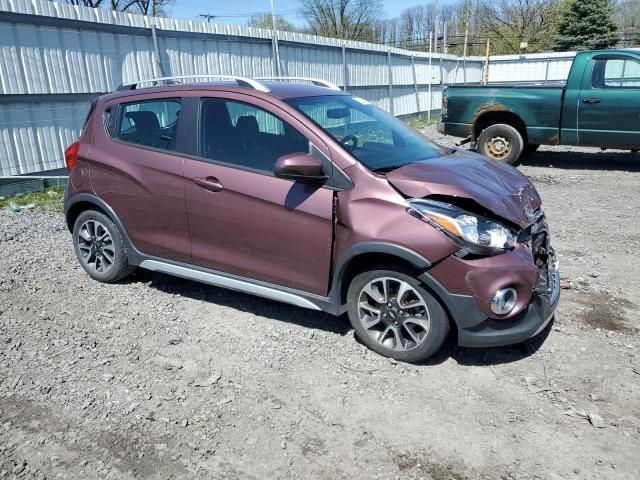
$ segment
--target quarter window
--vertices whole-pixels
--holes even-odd
[[[179,117],[181,109],[181,102],[175,98],[170,100],[156,100],[125,104],[121,106],[116,138],[125,142],[172,151],[176,150],[176,141]]]
[[[309,151],[309,142],[303,135],[290,125],[266,110],[246,103],[221,99],[209,99],[201,101],[199,156],[215,161],[272,174],[277,159],[285,154]]]
[[[640,88],[640,62],[630,59],[614,58],[608,59],[600,59],[595,61],[592,77],[592,86],[596,88]]]

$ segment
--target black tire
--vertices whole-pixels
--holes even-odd
[[[101,282],[109,283],[118,281],[132,274],[136,267],[129,265],[122,236],[116,225],[103,213],[93,210],[86,210],[79,215],[74,223],[73,234],[74,249],[79,262],[85,271],[94,279]],[[87,240],[86,236],[92,237]],[[93,232],[90,226],[93,225]]]
[[[504,124],[495,124],[484,129],[479,136],[477,141],[478,151],[482,154],[493,160],[500,161],[514,165],[518,162],[525,148],[523,138],[517,129],[510,125]]]
[[[540,146],[540,144],[527,144],[524,149],[524,155],[528,155],[533,153],[537,151]]]
[[[384,356],[405,362],[413,363],[422,362],[432,356],[441,348],[447,337],[450,328],[447,314],[437,299],[415,277],[411,271],[390,266],[386,266],[361,273],[354,277],[350,284],[347,295],[348,315],[357,337],[370,349]],[[394,322],[388,318],[382,319],[382,312],[377,315],[379,327],[374,326],[366,329],[360,317],[360,297],[364,294],[363,289],[372,282],[385,278],[406,283],[413,289],[402,295],[402,300],[415,299],[414,294],[419,295],[424,302],[428,315],[428,319],[419,314],[421,321],[425,319],[429,329],[420,328],[413,322],[418,318],[408,315],[397,320],[402,323],[396,328],[386,322]],[[408,349],[399,349],[391,348],[383,343],[396,343],[396,338],[416,338],[409,334],[408,328],[412,329],[413,334],[421,338],[415,342],[411,340],[405,343]],[[378,341],[387,327],[394,328],[401,337],[396,337],[394,331],[384,338],[382,344]],[[400,305],[390,292],[389,300],[396,301],[395,306]],[[405,305],[416,304],[414,300]],[[392,292],[393,286],[387,290]],[[407,319],[406,325],[403,319]],[[376,332],[377,328],[381,331]]]

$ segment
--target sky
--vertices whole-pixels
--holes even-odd
[[[197,19],[199,14],[209,14],[218,16],[213,22],[220,23],[245,24],[248,18],[254,13],[268,13],[270,9],[270,0],[174,0],[168,11],[169,16],[185,19]],[[281,15],[295,25],[300,25],[304,22],[299,13],[302,5],[302,0],[273,0],[277,15]],[[387,16],[395,16],[401,13],[404,9],[428,2],[417,0],[383,0],[384,12]],[[442,0],[443,5],[449,0]]]

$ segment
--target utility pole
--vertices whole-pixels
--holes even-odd
[[[208,14],[200,14],[199,13],[198,18],[206,19],[207,23],[211,23],[211,21],[217,17],[216,15]]]
[[[448,53],[448,49],[447,32],[447,23],[445,20],[443,30],[443,53],[446,54]]]
[[[466,86],[467,80],[467,73],[466,69],[467,65],[467,54],[469,27],[468,28],[469,16],[465,25],[465,31],[463,51],[463,84],[465,84]]]
[[[155,54],[155,58],[154,73],[163,78],[165,75],[162,68],[159,45],[156,28],[156,22],[155,18],[150,20],[151,24],[151,29],[153,49]],[[153,5],[152,13],[154,17],[155,17],[155,5],[156,5],[154,0],[148,0],[146,7],[146,11],[145,15],[149,18],[149,6]]]
[[[434,48],[434,53],[436,53],[437,55],[438,50],[438,46],[439,26],[439,22],[440,4],[439,0],[435,0],[435,5],[436,11],[435,16],[434,37],[435,41]]]
[[[270,0],[271,12],[272,41],[273,68],[273,74],[276,76],[280,76],[280,61],[278,45],[278,36],[275,23],[276,21],[276,15],[275,11],[274,0]]]
[[[483,70],[483,77],[482,82],[484,85],[488,84],[489,72],[490,47],[490,38],[487,38],[486,51],[485,60],[485,64]]]
[[[467,65],[468,43],[468,25],[465,30],[464,44],[463,49],[463,84],[467,85],[466,84],[467,82],[467,69],[466,71]]]
[[[431,119],[432,101],[432,78],[433,80],[432,69],[433,41],[433,32],[429,30],[429,59],[428,82],[429,80],[428,86],[429,106],[427,116],[429,123]]]

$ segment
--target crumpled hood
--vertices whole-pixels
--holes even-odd
[[[388,172],[385,177],[397,190],[410,197],[422,198],[432,195],[442,195],[469,198],[495,214],[524,228],[530,225],[534,220],[534,213],[541,205],[541,199],[533,184],[522,174],[510,165],[489,160],[477,154],[466,151],[456,150],[450,155],[413,163]]]

